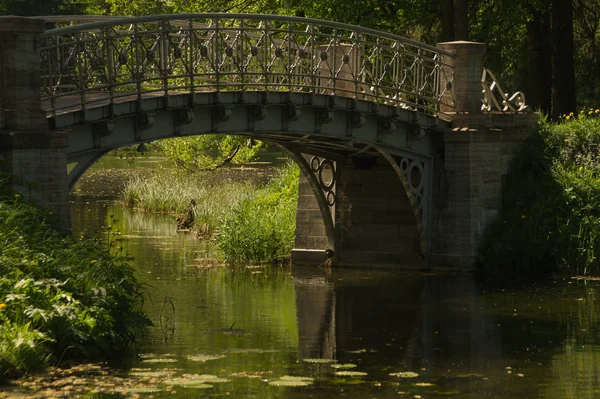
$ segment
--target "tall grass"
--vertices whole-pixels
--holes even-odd
[[[150,176],[132,178],[125,187],[123,196],[126,203],[133,207],[137,207],[146,211],[183,215],[191,208],[194,215],[194,227],[202,236],[209,237],[213,235],[219,227],[221,218],[230,211],[230,209],[251,196],[256,189],[254,184],[227,179],[223,174],[215,173],[200,173],[194,174],[182,173],[166,170],[161,170]],[[191,200],[195,200],[195,205],[191,206]]]
[[[19,196],[8,193],[0,182],[0,301],[0,379],[45,366],[62,358],[82,358],[104,356],[117,353],[134,339],[134,330],[148,321],[136,307],[140,305],[139,286],[135,281],[127,258],[122,255],[114,235],[109,235],[107,241],[77,239],[57,233],[48,222],[45,211],[20,201]]]
[[[217,242],[227,262],[232,264],[265,263],[283,259],[288,257],[293,247],[295,232],[295,222],[299,172],[298,167],[290,163],[282,169],[280,175],[263,188],[257,191],[253,197],[242,202],[223,218],[219,233],[217,237]]]
[[[592,110],[580,113],[578,117],[570,115],[557,124],[551,124],[541,121],[539,125],[539,134],[529,140],[514,161],[505,185],[503,212],[487,232],[482,250],[483,261],[487,268],[516,273],[558,273],[564,275],[587,275],[600,273],[600,117],[600,111]]]

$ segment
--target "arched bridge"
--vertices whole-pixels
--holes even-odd
[[[320,262],[332,253],[334,262],[358,266],[397,265],[427,267],[438,261],[454,267],[470,267],[474,260],[476,243],[482,227],[497,209],[501,176],[505,173],[513,146],[529,133],[532,119],[522,114],[526,109],[523,93],[507,96],[481,61],[485,47],[482,43],[454,42],[431,46],[386,33],[338,23],[272,15],[232,14],[186,14],[123,18],[93,16],[42,17],[38,19],[4,17],[0,37],[4,45],[2,61],[2,95],[3,147],[11,160],[3,165],[13,177],[13,187],[51,205],[59,200],[44,200],[50,192],[63,184],[62,194],[98,159],[113,148],[167,138],[211,133],[243,135],[283,146],[297,162],[303,172],[298,205],[295,259]],[[46,166],[40,178],[36,173],[31,159]],[[493,187],[492,195],[471,189]],[[75,164],[65,177],[66,163]],[[457,236],[460,242],[457,248],[450,247]]]

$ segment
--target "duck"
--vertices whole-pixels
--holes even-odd
[[[194,217],[195,213],[194,210],[196,203],[194,199],[192,199],[188,208],[185,214],[177,218],[177,230],[180,231],[185,230],[189,230],[192,226],[194,222]]]

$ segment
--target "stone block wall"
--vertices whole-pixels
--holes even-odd
[[[406,193],[395,171],[383,157],[366,160],[347,158],[338,164],[339,179],[337,188],[336,221],[336,229],[339,235],[339,241],[337,253],[339,265],[366,267],[396,267],[417,268],[422,266],[423,262],[415,215]]]

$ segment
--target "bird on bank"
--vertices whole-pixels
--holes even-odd
[[[188,208],[185,214],[177,218],[177,231],[185,230],[189,230],[192,226],[194,222],[195,214],[195,209],[196,203],[194,199],[192,199]]]

